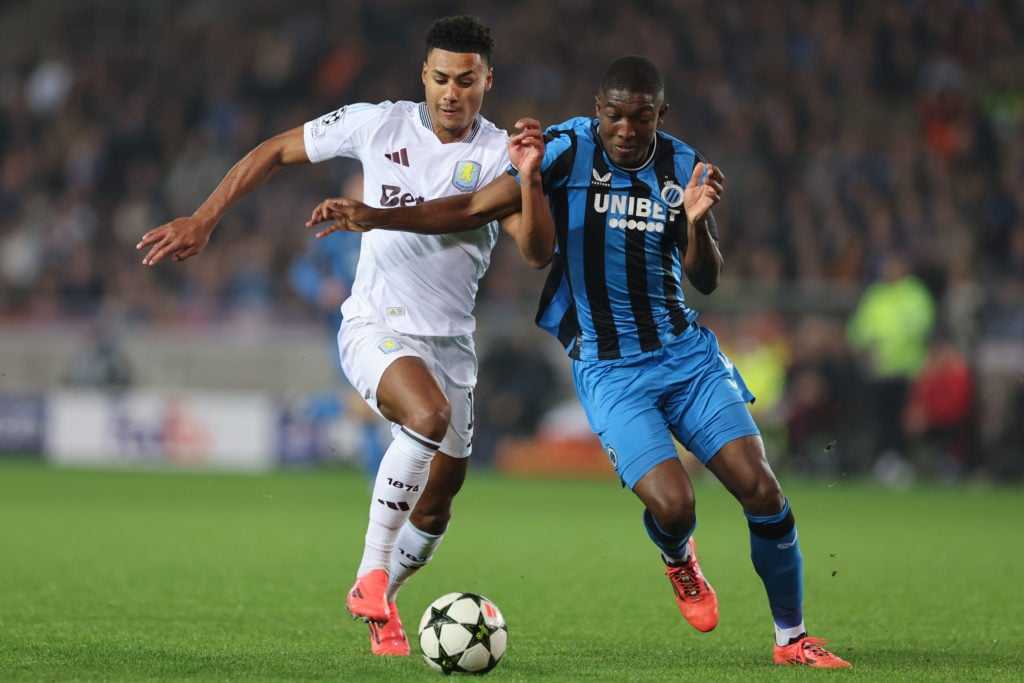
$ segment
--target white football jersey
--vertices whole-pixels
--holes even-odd
[[[304,140],[309,161],[317,162],[336,157],[356,158],[363,164],[365,204],[384,207],[408,205],[478,189],[508,170],[507,133],[478,115],[470,133],[461,142],[444,144],[434,134],[425,103],[384,101],[378,104],[359,103],[348,105],[304,124]],[[479,280],[487,269],[498,234],[498,225],[494,221],[476,230],[440,235],[425,235],[389,230],[372,230],[362,235],[361,250],[352,292],[341,308],[344,318],[367,317],[382,322],[397,331],[420,336],[461,336],[475,331],[473,309]]]

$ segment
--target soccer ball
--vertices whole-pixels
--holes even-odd
[[[430,667],[447,675],[454,673],[484,674],[495,667],[505,652],[507,644],[507,629],[503,615],[494,603],[481,595],[465,592],[453,592],[442,596],[433,601],[424,612],[418,628],[419,644],[425,660]]]

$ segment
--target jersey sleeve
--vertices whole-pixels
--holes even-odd
[[[541,163],[541,178],[544,188],[544,194],[548,195],[549,191],[563,185],[572,168],[572,161],[575,157],[575,149],[571,143],[571,138],[562,131],[553,126],[544,132],[544,159]],[[505,172],[515,178],[516,182],[523,184],[519,176],[519,170],[510,163]]]
[[[543,190],[545,194],[564,185],[571,172],[576,153],[575,136],[572,131],[561,128],[564,124],[548,127],[544,134],[545,152],[540,168]],[[521,182],[516,168],[510,164],[507,170],[508,174],[516,178],[517,182]]]
[[[314,163],[337,157],[344,157],[360,159],[360,153],[371,127],[366,124],[379,120],[386,110],[386,103],[377,104],[358,103],[345,106],[305,123],[303,129],[303,134],[306,152],[310,161]]]
[[[575,135],[571,131],[552,126],[544,134],[545,148],[545,154],[541,166],[541,175],[544,192],[546,193],[565,185],[571,173],[576,153]]]

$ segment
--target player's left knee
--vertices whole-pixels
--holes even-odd
[[[450,500],[447,505],[425,506],[422,510],[418,504],[410,516],[410,522],[418,529],[428,534],[437,535],[444,533],[451,519],[451,509]]]
[[[761,516],[777,514],[782,511],[785,505],[785,497],[777,481],[770,477],[762,477],[757,480],[741,498],[741,503],[745,512],[749,515]]]

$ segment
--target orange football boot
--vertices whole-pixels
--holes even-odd
[[[386,593],[389,581],[389,574],[384,569],[375,569],[359,577],[347,596],[346,601],[347,607],[353,617],[372,622],[387,622],[389,618],[388,605],[386,598]]]
[[[401,623],[396,605],[392,602],[387,605],[390,617],[386,622],[380,623],[373,621],[368,622],[369,627],[372,653],[376,655],[395,656],[406,656],[410,654],[410,645]]]
[[[808,637],[804,636],[786,646],[775,645],[774,652],[774,662],[779,665],[803,665],[819,668],[841,668],[852,667],[850,663],[822,648],[827,641],[822,639]]]
[[[690,559],[683,563],[667,566],[666,574],[670,579],[680,611],[689,623],[700,632],[708,632],[716,628],[719,618],[718,604],[716,594],[703,575],[698,564],[693,536],[689,538]]]

